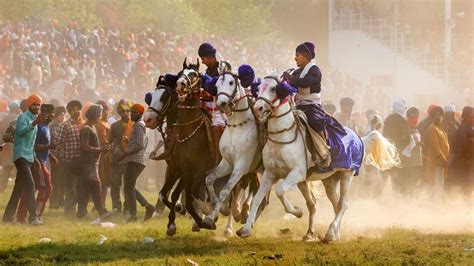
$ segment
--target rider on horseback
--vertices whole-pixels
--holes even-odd
[[[217,109],[214,102],[214,97],[217,93],[217,89],[215,85],[219,76],[220,65],[230,71],[231,67],[229,63],[224,61],[219,62],[216,58],[216,50],[210,43],[202,43],[198,50],[198,54],[202,61],[207,67],[205,74],[201,74],[203,90],[201,93],[201,100],[202,108],[207,111],[212,121],[213,141],[213,154],[215,154],[216,165],[220,161],[219,150],[218,146],[220,137],[225,127],[226,116]],[[159,160],[165,159],[166,160],[170,159],[174,147],[175,139],[174,134],[172,132],[169,138],[169,144],[165,145],[165,149],[164,153],[154,158],[154,159]],[[168,85],[172,88],[176,88],[176,82],[179,78],[178,75],[168,74],[159,79],[163,82],[162,84]]]
[[[298,69],[291,74],[288,72],[283,72],[283,79],[287,81],[290,86],[280,86],[281,93],[290,95],[293,91],[297,91],[295,98],[296,108],[304,112],[307,117],[309,126],[322,137],[324,138],[331,148],[331,155],[343,146],[341,140],[342,136],[346,135],[346,132],[342,125],[335,119],[324,111],[321,106],[321,99],[320,95],[322,74],[319,68],[314,62],[315,54],[315,45],[309,42],[301,43],[296,49],[295,59]],[[310,150],[314,159],[315,150],[309,145]],[[330,157],[325,164],[329,165]]]

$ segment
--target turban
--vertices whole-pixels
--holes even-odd
[[[16,100],[14,101],[12,101],[8,106],[8,108],[10,112],[15,111],[19,109],[20,109],[20,101]]]
[[[137,103],[133,105],[131,109],[137,111],[141,114],[143,114],[145,112],[145,108],[142,104],[138,103]]]
[[[429,115],[431,118],[435,118],[433,117],[438,113],[442,115],[444,114],[444,113],[443,109],[439,106],[435,106],[437,107],[434,107],[431,111]]]
[[[438,107],[438,105],[434,104],[432,104],[428,107],[427,112],[429,116],[431,112],[435,107]]]
[[[121,99],[117,104],[117,109],[116,107],[117,112],[120,112],[126,109],[130,109],[132,106],[132,104],[130,100],[126,99]]]
[[[315,46],[313,43],[309,42],[305,42],[297,46],[296,51],[296,52],[300,54],[309,60],[311,60],[315,58]]]
[[[0,100],[0,112],[7,112],[8,110],[8,102],[4,100]]]
[[[27,105],[28,109],[30,107],[34,104],[42,104],[42,98],[38,95],[30,95],[27,99]]]
[[[255,73],[253,69],[250,65],[244,64],[238,68],[238,77],[242,86],[242,87],[246,88],[252,85],[253,82],[255,78]]]
[[[77,100],[73,100],[71,101],[67,104],[66,108],[68,111],[68,112],[73,108],[78,107],[76,108],[82,109],[83,106],[81,102]]]
[[[205,43],[201,44],[198,50],[198,55],[201,57],[215,57],[216,53],[216,49],[210,44],[208,43]]]
[[[99,119],[102,115],[102,106],[97,104],[94,104],[90,106],[86,112],[85,115],[88,120],[94,120]]]
[[[448,104],[450,105],[446,105],[444,108],[444,111],[447,112],[452,112],[452,113],[456,112],[456,106],[453,104]]]
[[[402,99],[398,99],[394,101],[392,106],[393,112],[397,113],[403,116],[404,116],[406,109],[406,104],[404,100]]]

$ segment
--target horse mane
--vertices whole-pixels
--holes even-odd
[[[366,150],[365,163],[368,165],[372,165],[382,171],[390,169],[393,167],[400,167],[401,163],[398,151],[394,144],[390,140],[385,138],[379,131],[373,130],[366,136],[362,138]]]
[[[280,80],[280,71],[279,73],[278,69],[274,69],[270,71],[267,75],[267,77],[272,77],[278,79],[276,80]]]

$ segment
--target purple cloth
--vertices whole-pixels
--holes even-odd
[[[364,148],[362,140],[360,138],[354,131],[347,127],[344,127],[346,134],[344,135],[337,131],[332,130],[328,128],[328,144],[331,148],[331,164],[328,170],[335,168],[353,169],[354,173],[354,176],[358,176],[360,167],[361,167],[364,155]],[[342,148],[340,145],[342,142]]]

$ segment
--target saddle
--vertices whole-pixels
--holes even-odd
[[[331,162],[331,158],[330,147],[322,137],[317,133],[309,126],[307,118],[304,112],[299,110],[295,110],[295,116],[301,129],[305,131],[306,138],[305,143],[306,141],[306,147],[314,159],[308,161],[308,169],[316,164],[321,168],[325,168],[329,166]]]

